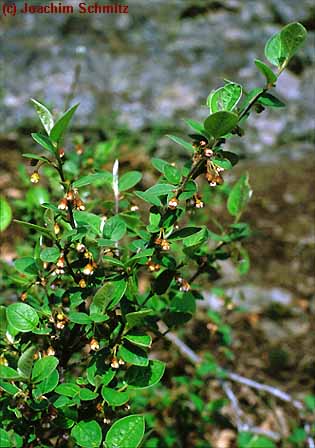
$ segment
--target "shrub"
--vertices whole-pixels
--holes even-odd
[[[251,113],[285,106],[280,100],[268,91],[276,85],[279,76],[304,40],[306,33],[302,25],[293,22],[266,42],[265,57],[277,68],[276,72],[260,60],[254,60],[257,68],[265,78],[265,87],[245,91],[241,85],[231,81],[211,92],[207,99],[209,114],[203,123],[187,119],[187,125],[193,130],[189,141],[170,134],[170,139],[183,147],[189,156],[186,164],[175,164],[153,157],[152,164],[160,174],[157,183],[144,191],[133,189],[141,183],[142,175],[139,171],[129,171],[120,176],[118,160],[114,164],[112,172],[103,169],[102,151],[110,150],[114,143],[93,154],[94,171],[90,169],[91,156],[83,153],[82,140],[78,140],[74,151],[64,151],[62,144],[65,132],[78,106],[71,107],[56,122],[47,107],[32,99],[45,133],[33,133],[32,138],[43,148],[40,154],[26,153],[34,170],[29,178],[33,184],[41,183],[42,171],[50,184],[50,190],[36,186],[31,194],[26,212],[29,220],[18,221],[29,233],[29,241],[33,243],[14,263],[15,271],[6,281],[18,292],[19,300],[0,308],[1,318],[0,412],[2,427],[0,431],[1,447],[63,447],[67,446],[121,448],[137,448],[142,442],[147,446],[162,446],[146,432],[144,414],[131,412],[141,407],[141,391],[155,386],[163,376],[165,364],[149,354],[154,341],[162,337],[164,331],[181,327],[194,316],[197,300],[203,296],[194,282],[201,275],[212,284],[220,275],[218,261],[232,259],[242,275],[249,269],[248,255],[241,242],[251,233],[248,224],[240,220],[251,195],[248,173],[242,175],[232,187],[224,185],[224,174],[238,163],[238,154],[224,149],[225,140],[244,134],[244,126]],[[200,412],[203,405],[195,391],[208,373],[219,378],[224,378],[224,371],[213,358],[208,358],[201,365],[191,387],[188,378],[176,380],[190,389],[190,398]],[[215,214],[208,209],[215,190],[224,198],[232,222],[224,226],[216,222]],[[209,318],[220,336],[219,343],[226,347],[226,357],[233,355],[227,347],[231,342],[230,329],[217,313],[209,312]],[[11,219],[11,209],[3,197],[1,229],[6,228]],[[218,229],[215,233],[203,224],[203,212],[210,213]],[[212,404],[211,413],[223,405],[223,400]],[[206,201],[199,194],[207,183]],[[34,207],[39,197],[41,207]],[[151,426],[148,414],[146,423]]]

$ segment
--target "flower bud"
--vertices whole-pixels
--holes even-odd
[[[68,210],[68,203],[66,198],[62,198],[59,203],[58,205],[58,209],[63,210]]]
[[[111,364],[110,364],[113,369],[118,369],[119,367],[119,363],[116,357],[113,357],[111,361]]]
[[[91,349],[91,350],[95,351],[99,350],[99,342],[94,338],[92,338],[89,344]]]
[[[79,285],[81,289],[86,288],[87,284],[85,280],[83,279],[82,278],[79,282]]]
[[[35,184],[39,182],[40,178],[39,173],[36,171],[35,171],[31,174],[30,179],[30,181]]]
[[[85,206],[83,201],[79,198],[74,200],[74,204],[77,210],[82,211],[86,210],[85,209]]]
[[[20,297],[21,301],[25,302],[27,298],[27,292],[23,292]]]
[[[53,356],[55,355],[55,351],[53,347],[51,346],[49,346],[47,350],[47,356]]]
[[[88,276],[93,275],[94,271],[93,265],[89,263],[88,263],[84,268],[82,272],[83,272],[84,275]]]
[[[175,210],[177,208],[178,204],[178,199],[175,197],[174,197],[168,202],[168,206],[171,210]]]
[[[73,201],[74,197],[74,193],[73,190],[69,190],[66,195],[67,202],[68,201]]]
[[[60,227],[57,222],[56,224],[55,222],[54,227],[54,231],[55,235],[58,235],[60,232]]]
[[[76,245],[76,249],[78,253],[84,253],[86,251],[86,247],[83,243],[79,243]]]
[[[204,202],[197,198],[195,201],[195,207],[198,209],[200,209],[204,207]]]
[[[204,152],[205,157],[212,157],[214,153],[212,149],[208,148],[206,148],[205,147]]]
[[[165,239],[164,238],[161,242],[161,247],[163,251],[168,251],[170,248],[170,243]]]
[[[64,148],[60,148],[59,151],[59,157],[62,158],[64,157],[65,153]]]

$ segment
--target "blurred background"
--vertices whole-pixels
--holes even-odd
[[[15,17],[0,17],[0,92],[1,108],[0,112],[1,190],[15,212],[15,203],[26,195],[17,173],[25,163],[21,156],[22,152],[32,152],[34,146],[29,135],[38,125],[29,99],[33,97],[51,106],[59,114],[68,103],[81,102],[72,128],[75,132],[82,133],[86,142],[106,141],[116,135],[124,136],[124,146],[119,149],[122,163],[145,171],[144,188],[152,184],[150,156],[162,156],[172,161],[181,156],[181,150],[168,142],[164,135],[171,131],[188,133],[182,118],[202,119],[206,117],[205,100],[211,89],[221,86],[224,79],[230,79],[251,89],[264,83],[253,62],[255,58],[264,59],[263,52],[265,41],[284,25],[293,21],[300,21],[309,32],[307,42],[280,77],[276,91],[281,100],[288,104],[286,109],[274,109],[250,118],[244,139],[236,139],[231,148],[243,158],[230,178],[231,182],[247,169],[254,193],[245,217],[251,224],[253,235],[246,245],[251,257],[251,271],[242,279],[233,267],[225,262],[220,286],[226,287],[234,302],[243,304],[249,312],[233,325],[237,334],[236,347],[240,350],[238,364],[239,372],[260,376],[267,381],[271,378],[297,395],[314,388],[315,369],[314,348],[315,278],[314,248],[315,186],[314,122],[315,88],[314,72],[315,52],[315,6],[313,0],[266,0],[261,2],[250,0],[129,0],[129,14],[115,15],[19,15]],[[10,263],[16,255],[15,244],[23,236],[15,224],[11,224],[2,236],[2,258]],[[220,300],[208,290],[204,306],[220,310]],[[195,331],[192,323],[187,331]]]

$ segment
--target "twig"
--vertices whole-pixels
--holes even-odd
[[[79,64],[78,63],[75,67],[72,81],[69,92],[66,98],[65,103],[64,109],[67,110],[69,107],[71,102],[74,97],[77,86],[78,85],[81,72],[81,65]]]
[[[284,401],[291,403],[296,409],[300,410],[304,409],[303,403],[298,400],[295,400],[292,396],[281,390],[272,386],[257,382],[237,374],[229,371],[225,371],[227,377],[231,380],[248,386],[254,389],[264,391]]]
[[[304,417],[300,413],[305,409],[302,402],[293,398],[292,396],[281,390],[272,386],[252,380],[230,371],[221,369],[226,378],[235,382],[246,385],[254,389],[266,392],[280,399],[281,400],[289,403],[299,411],[301,419]],[[239,407],[237,399],[234,393],[223,378],[221,380],[221,384],[229,399],[235,412],[237,420],[237,428],[240,424],[243,432],[246,430],[254,434],[258,434],[265,435],[275,440],[279,440],[281,437],[279,434],[272,431],[267,431],[257,427],[251,427],[245,424],[241,424],[241,419],[242,411]],[[179,350],[181,354],[195,364],[200,364],[203,359],[189,347],[175,334],[171,332],[167,332],[167,327],[163,322],[159,322],[158,324],[160,332],[165,334],[165,338],[175,344]],[[315,448],[314,440],[310,434],[311,430],[310,425],[306,424],[304,427],[307,437],[308,448]]]
[[[112,186],[114,194],[115,206],[115,214],[119,214],[119,161],[117,158],[114,163],[112,173],[113,177]],[[118,257],[119,253],[118,241],[115,242],[116,254]]]

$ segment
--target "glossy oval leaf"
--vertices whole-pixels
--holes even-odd
[[[129,345],[124,345],[119,347],[118,353],[118,357],[122,359],[127,363],[139,366],[147,366],[149,363],[148,357],[146,352],[138,347],[136,347]]]
[[[232,216],[239,216],[242,212],[247,204],[251,196],[252,192],[249,183],[249,179],[248,174],[241,176],[239,180],[235,183],[231,191],[230,191],[227,203],[227,208],[229,212]]]
[[[178,144],[182,146],[186,149],[191,153],[193,153],[195,150],[191,143],[188,142],[179,137],[172,135],[165,135],[168,137],[173,141]]]
[[[41,146],[45,149],[47,150],[55,156],[56,150],[51,141],[49,137],[46,136],[39,133],[32,133],[31,135],[34,140]]]
[[[26,378],[30,378],[33,365],[34,361],[34,355],[36,351],[37,350],[35,346],[32,346],[23,352],[18,361],[18,371],[22,376]]]
[[[14,261],[14,265],[17,271],[23,274],[30,275],[37,275],[38,273],[38,269],[37,264],[34,258],[30,257],[24,257],[18,259]]]
[[[51,113],[45,105],[34,99],[31,99],[31,100],[35,107],[37,113],[44,128],[49,136],[50,132],[54,125],[54,121]]]
[[[242,95],[242,89],[241,85],[234,83],[227,83],[226,85],[216,90],[210,94],[207,100],[207,104],[210,109],[210,113],[212,114],[219,111],[231,111],[235,108],[239,101]]]
[[[40,259],[45,262],[56,262],[60,256],[60,249],[56,247],[50,247],[42,250],[40,254]]]
[[[7,319],[10,325],[16,330],[20,332],[28,332],[34,330],[38,324],[39,320],[38,315],[34,308],[24,303],[15,303],[7,306]]]
[[[51,129],[50,136],[53,142],[59,142],[63,134],[67,128],[79,104],[76,104],[67,110],[62,116],[55,124],[53,128]]]
[[[104,312],[107,310],[113,309],[119,302],[123,296],[126,290],[127,286],[127,282],[123,279],[122,280],[112,281],[106,282],[96,293],[93,299],[93,305],[98,308],[100,312]]]
[[[140,415],[131,415],[120,419],[113,424],[109,430],[106,435],[105,442],[105,448],[135,448],[139,447],[144,435],[145,430],[145,426],[144,417]]]
[[[238,116],[234,113],[226,111],[221,111],[214,113],[207,118],[204,123],[205,128],[209,133],[211,135],[215,138],[219,138],[225,135],[233,130],[236,126],[238,122]]]
[[[301,23],[295,22],[287,25],[279,32],[272,36],[267,42],[265,48],[265,56],[271,63],[279,68],[288,62],[304,42],[306,38],[307,32]]]
[[[150,335],[143,334],[128,334],[124,336],[124,339],[137,346],[146,348],[147,347],[151,347],[152,341],[152,339]]]
[[[102,441],[102,431],[100,425],[96,421],[92,420],[87,422],[85,421],[81,421],[73,427],[71,431],[71,435],[79,446],[85,448],[92,448],[99,447]]]
[[[272,70],[272,69],[263,62],[258,59],[255,59],[255,64],[261,73],[265,76],[268,85],[269,84],[271,86],[275,84],[277,80],[277,76]]]
[[[103,386],[101,391],[103,399],[111,406],[121,406],[126,403],[129,399],[129,394],[126,392],[120,392],[113,389],[109,387]]]
[[[47,356],[45,357],[40,359],[35,362],[32,372],[32,381],[35,382],[40,382],[42,381],[54,371],[59,363],[59,361],[56,357],[52,356]]]
[[[14,369],[8,366],[0,365],[0,378],[5,379],[12,380],[19,379],[20,377],[19,373]]]
[[[46,377],[43,381],[39,383],[33,391],[33,395],[35,399],[37,399],[41,396],[53,391],[56,387],[58,385],[59,379],[59,374],[57,370],[54,370],[51,374]]]
[[[144,367],[135,366],[131,366],[127,371],[126,376],[126,381],[129,387],[135,389],[142,389],[151,387],[158,383],[161,379],[164,373],[165,369],[165,363],[158,360],[150,360],[148,366]]]
[[[140,182],[142,178],[142,174],[138,171],[131,171],[122,175],[119,180],[119,191],[123,192],[124,191],[128,190],[133,187],[138,183]]]

